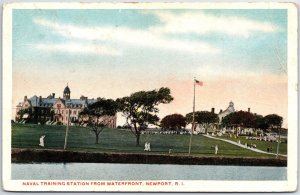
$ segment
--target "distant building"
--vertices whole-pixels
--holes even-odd
[[[34,96],[30,98],[24,97],[24,101],[19,103],[16,108],[16,121],[31,122],[36,123],[40,122],[44,123],[48,122],[61,123],[67,126],[68,118],[69,116],[72,125],[79,119],[79,113],[86,107],[91,104],[96,102],[96,99],[88,99],[88,97],[81,96],[79,99],[71,99],[71,93],[70,89],[67,85],[63,92],[63,98],[55,98],[55,93],[50,94],[47,98]],[[105,116],[106,120],[110,121],[108,127],[112,128],[116,128],[116,116]]]
[[[231,101],[230,100],[229,105],[227,109],[223,111],[224,110],[220,110],[219,114],[218,115],[220,124],[222,122],[223,118],[231,113],[235,112],[234,105],[235,104]]]

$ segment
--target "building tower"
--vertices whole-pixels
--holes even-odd
[[[68,83],[63,92],[63,99],[68,100],[70,99],[70,94],[71,92],[68,86]]]
[[[229,107],[227,108],[230,112],[234,112],[235,111],[234,107],[234,104],[231,100],[229,103]]]

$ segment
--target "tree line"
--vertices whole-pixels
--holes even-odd
[[[206,111],[196,111],[194,119],[196,125],[200,125],[205,128],[211,124],[217,124],[219,128],[226,127],[234,127],[251,128],[265,130],[271,129],[272,130],[276,130],[281,127],[283,121],[282,117],[275,114],[270,114],[265,116],[259,115],[244,111],[240,111],[231,113],[223,118],[220,124],[218,115],[212,112]],[[176,130],[180,129],[185,128],[187,124],[192,124],[193,113],[191,112],[184,116],[180,114],[174,114],[165,116],[161,121],[160,125],[163,129]]]
[[[174,99],[171,95],[171,92],[169,88],[163,87],[157,90],[145,91],[139,91],[131,94],[131,95],[116,99],[116,100],[100,98],[96,103],[89,105],[83,111],[79,113],[80,118],[79,122],[84,124],[95,133],[96,139],[96,143],[98,143],[99,136],[103,130],[108,124],[108,120],[106,120],[105,116],[115,116],[117,112],[121,112],[126,119],[126,124],[129,128],[136,138],[136,146],[140,146],[140,138],[141,132],[147,128],[151,124],[160,126],[164,130],[179,130],[185,128],[187,124],[191,124],[193,120],[193,113],[189,113],[184,116],[180,114],[173,114],[165,116],[161,121],[158,116],[159,110],[158,105],[170,103]],[[231,113],[223,118],[220,125],[218,115],[212,112],[206,111],[196,111],[194,116],[195,124],[200,124],[205,127],[211,124],[217,124],[221,127],[247,127],[263,129],[276,128],[281,127],[282,121],[282,117],[275,114],[264,116],[242,111]]]

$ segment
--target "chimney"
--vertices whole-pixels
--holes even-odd
[[[39,106],[41,106],[42,98],[42,96],[39,96]]]
[[[52,93],[52,97],[55,98],[55,93]]]
[[[24,102],[27,101],[27,96],[24,96]]]
[[[89,98],[87,97],[86,97],[82,95],[81,94],[80,100],[87,100]]]
[[[248,108],[248,112],[250,112],[250,108]]]
[[[221,108],[219,113],[222,113],[223,112]]]
[[[211,108],[211,113],[214,113],[215,112],[215,108]]]

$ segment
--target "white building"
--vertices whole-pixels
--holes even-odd
[[[221,109],[219,114],[218,115],[220,124],[222,122],[223,118],[231,113],[235,112],[234,105],[235,104],[231,101],[230,100],[228,108],[226,110],[222,111]]]

